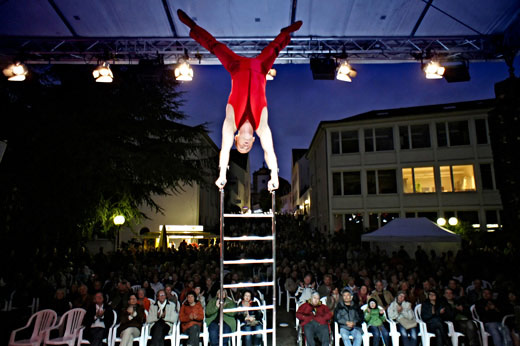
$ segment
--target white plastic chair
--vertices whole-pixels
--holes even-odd
[[[45,332],[44,345],[57,345],[66,344],[70,346],[73,346],[76,342],[79,332],[82,326],[82,322],[86,312],[83,308],[75,308],[64,313],[60,320],[58,324],[49,328]],[[50,335],[52,330],[60,330],[65,323],[63,335],[52,339],[50,339]]]
[[[266,334],[267,326],[266,311],[267,310],[263,309],[261,311],[263,316],[262,317],[262,328],[264,332],[262,335],[263,343],[263,345],[267,345],[267,332]],[[237,345],[240,346],[242,345],[242,335],[240,322],[237,318],[237,327],[236,331]],[[258,298],[254,297],[253,300],[255,302],[260,306],[265,306],[265,301],[264,303],[260,302]],[[237,301],[237,306],[240,306],[241,302],[240,298],[238,302]]]
[[[280,278],[277,278],[277,285],[278,301],[278,306],[281,306],[281,301],[283,292],[281,287],[280,284]]]
[[[286,298],[287,312],[291,311],[290,310],[290,301],[294,299],[295,305],[297,305],[297,297],[295,295],[291,295],[288,290],[286,290],[286,294],[287,300]],[[298,306],[296,306],[296,311],[297,311]]]
[[[393,346],[399,346],[399,339],[401,335],[401,334],[397,329],[397,322],[389,318],[385,310],[385,315],[390,326],[390,330],[389,334],[391,338]]]
[[[200,338],[203,340],[201,341],[203,346],[208,346],[209,342],[209,332],[205,321],[204,319],[202,329],[200,332]],[[186,340],[190,337],[189,336],[181,333],[181,323],[177,322],[175,326],[176,332],[176,339],[175,337],[176,344],[174,345],[179,346],[181,341],[182,340]]]
[[[420,304],[419,304],[415,307],[414,311],[415,317],[417,322],[419,326],[419,331],[418,336],[422,337],[421,338],[421,341],[423,346],[430,346],[430,339],[436,335],[428,332],[426,323],[422,320],[421,313],[421,309],[422,305]]]
[[[474,321],[477,325],[479,330],[481,345],[484,346],[488,346],[488,339],[490,335],[485,329],[484,324],[479,318],[478,314],[476,310],[476,306],[472,305],[470,308],[471,313]]]
[[[42,310],[32,315],[25,326],[21,328],[12,331],[10,337],[9,346],[23,346],[27,345],[36,346],[40,346],[45,336],[45,332],[48,328],[52,327],[57,319],[57,316],[55,311],[48,309]],[[29,339],[16,340],[16,335],[17,333],[30,327],[33,323],[34,320],[34,326],[32,334]]]
[[[341,335],[339,332],[339,326],[337,322],[334,322],[334,340],[335,346],[341,346]],[[353,337],[351,336],[349,336],[349,338],[352,342],[353,341]]]
[[[117,322],[117,314],[115,310],[113,310],[114,319],[112,324],[109,328],[109,332],[107,338],[102,338],[102,342],[107,344],[108,346],[110,343],[113,329]],[[78,335],[78,339],[77,346],[85,344],[88,345],[90,344],[89,340],[83,339],[83,334],[85,327],[82,327],[79,332]]]

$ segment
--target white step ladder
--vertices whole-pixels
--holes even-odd
[[[263,305],[256,307],[219,308],[219,345],[223,345],[224,338],[228,337],[231,339],[237,336],[237,333],[223,333],[223,322],[224,313],[229,312],[238,312],[260,310],[272,310],[272,327],[261,329],[257,331],[241,332],[239,336],[245,335],[266,334],[272,334],[272,345],[276,346],[276,299],[277,295],[276,288],[276,246],[275,191],[271,193],[272,200],[271,213],[255,214],[251,213],[245,214],[224,214],[224,190],[220,188],[220,291],[221,293],[224,289],[233,288],[272,287],[272,305]],[[224,265],[242,265],[245,264],[272,264],[272,281],[259,282],[255,283],[251,282],[247,282],[231,284],[224,284]],[[225,260],[225,242],[244,241],[248,242],[261,241],[271,241],[272,245],[272,258],[258,259]],[[271,219],[272,225],[272,234],[268,236],[245,235],[241,236],[229,237],[224,235],[225,218],[258,218]],[[224,306],[223,294],[220,294],[220,307]]]

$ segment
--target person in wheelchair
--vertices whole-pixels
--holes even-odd
[[[313,292],[310,299],[302,305],[301,305],[296,313],[296,317],[300,320],[300,324],[307,342],[308,346],[315,346],[314,338],[318,338],[322,346],[323,345],[329,345],[329,322],[332,318],[332,313],[326,304],[322,304],[320,300],[320,296],[318,292]]]

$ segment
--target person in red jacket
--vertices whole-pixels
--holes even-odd
[[[320,296],[318,292],[313,292],[310,300],[300,306],[295,316],[299,319],[304,332],[305,338],[306,336],[307,345],[314,346],[315,344],[314,338],[317,337],[320,341],[322,345],[329,345],[329,322],[332,318],[333,314],[329,309],[326,304],[322,304],[320,300]]]
[[[187,344],[192,346],[199,345],[199,338],[202,327],[202,323],[204,319],[204,311],[201,303],[197,301],[195,291],[190,291],[187,295],[186,301],[184,303],[181,307],[179,317],[181,324],[181,330],[183,334],[189,335],[188,343]]]
[[[226,108],[226,117],[223,124],[222,133],[222,144],[219,164],[220,170],[219,177],[215,183],[221,189],[226,185],[226,172],[229,160],[230,151],[235,139],[237,150],[242,153],[248,153],[252,147],[254,140],[253,135],[255,131],[259,137],[265,154],[265,160],[271,172],[271,178],[268,183],[268,191],[278,189],[278,167],[273,145],[272,134],[267,122],[267,103],[265,94],[266,76],[279,53],[290,41],[290,35],[301,27],[303,22],[299,21],[281,30],[280,34],[254,58],[239,56],[222,43],[218,41],[208,32],[196,24],[186,13],[179,9],[177,12],[180,20],[191,29],[190,36],[219,59],[226,70],[231,74],[232,82],[232,88]],[[238,129],[238,135],[234,135]]]

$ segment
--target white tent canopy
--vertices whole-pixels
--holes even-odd
[[[376,231],[364,235],[360,238],[364,242],[370,242],[372,250],[377,246],[382,250],[386,250],[389,255],[393,251],[399,250],[400,246],[403,246],[410,256],[414,253],[417,246],[421,246],[425,251],[434,250],[438,253],[445,252],[450,250],[456,252],[460,247],[461,238],[452,232],[439,226],[426,218],[398,218],[390,222]]]

